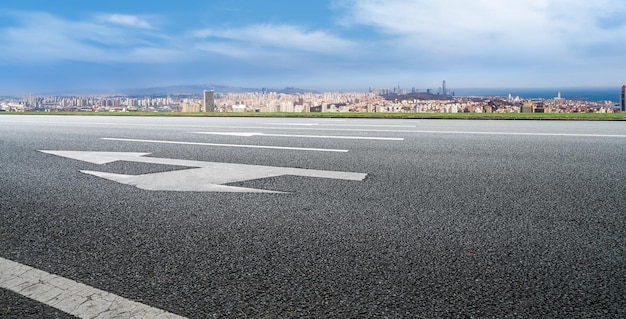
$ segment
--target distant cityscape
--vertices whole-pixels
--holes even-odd
[[[264,89],[248,92],[234,92],[206,90],[190,93],[184,93],[132,95],[114,95],[68,96],[64,95],[46,96],[24,96],[20,98],[5,98],[0,101],[0,112],[391,112],[488,113],[605,113],[626,112],[626,85],[615,90],[615,97],[619,96],[619,102],[610,100],[594,101],[578,98],[569,99],[561,97],[561,92],[556,91],[553,98],[537,97],[520,97],[512,93],[505,96],[472,95],[458,96],[455,91],[448,88],[446,81],[442,81],[442,86],[435,90],[404,89],[399,86],[392,88],[370,88],[365,92],[311,92],[290,88],[278,91]]]

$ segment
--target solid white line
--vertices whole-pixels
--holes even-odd
[[[371,137],[351,136],[338,136],[316,135],[299,135],[277,134],[258,133],[236,132],[190,132],[194,134],[219,135],[235,136],[246,137],[261,136],[278,137],[293,137],[312,138],[335,139],[344,139],[367,140],[374,140],[397,141],[402,141],[405,139],[403,138]]]
[[[308,148],[292,147],[270,146],[254,145],[232,144],[225,144],[207,143],[193,142],[173,141],[153,140],[135,139],[113,138],[101,138],[102,140],[135,142],[150,143],[172,144],[189,145],[209,146],[230,147],[248,148],[269,149],[289,150],[308,151],[333,152],[348,152],[348,150],[334,149]]]
[[[0,287],[7,289],[26,297],[55,308],[79,318],[148,318],[179,319],[186,318],[143,304],[139,303],[99,289],[25,265],[0,257]]]

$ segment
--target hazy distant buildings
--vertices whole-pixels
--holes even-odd
[[[561,93],[559,90],[557,93],[557,96],[553,99],[558,100],[562,100]]]
[[[201,110],[201,105],[199,102],[189,101],[183,101],[181,104],[181,111],[184,112],[200,112]]]
[[[534,113],[535,109],[535,105],[531,102],[523,102],[522,106],[520,108],[520,112],[523,113]]]
[[[622,92],[620,92],[619,97],[619,103],[620,109],[622,112],[626,112],[626,85],[622,85]]]
[[[605,113],[622,112],[626,115],[626,85],[621,87],[619,104],[616,103],[615,94],[617,90],[613,89],[613,100],[593,101],[561,99],[557,91],[556,98],[524,98],[509,96],[508,98],[490,97],[455,97],[454,92],[447,87],[447,83],[440,82],[439,93],[424,89],[425,93],[412,88],[406,91],[396,86],[395,91],[402,94],[390,94],[395,90],[370,88],[369,92],[329,92],[321,93],[313,92],[293,94],[272,92],[228,93],[217,94],[213,91],[204,91],[199,94],[186,94],[133,97],[116,95],[112,96],[40,96],[36,97],[26,96],[21,99],[8,99],[0,100],[0,111],[89,112],[255,112],[426,112],[465,113],[492,112],[496,113],[525,112],[539,113],[543,112],[564,113]],[[436,96],[444,94],[443,86],[445,86],[445,96]]]
[[[448,94],[446,82],[447,81],[443,80],[442,87],[442,95],[447,96]]]
[[[205,90],[203,93],[203,111],[206,112],[213,112],[215,111],[215,107],[214,92],[213,90],[207,91],[209,90]]]

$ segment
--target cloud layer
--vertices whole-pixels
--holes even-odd
[[[607,0],[594,1],[578,0],[478,0],[474,1],[454,0],[441,1],[370,0],[366,1],[348,1],[343,4],[351,9],[344,23],[353,27],[366,26],[388,36],[389,41],[435,60],[443,59],[453,64],[457,61],[471,60],[510,63],[588,63],[599,58],[626,54],[626,42],[617,40],[626,38],[626,19],[616,20],[617,15],[623,17],[626,13],[626,2]],[[611,50],[603,50],[600,46],[611,47]]]
[[[427,1],[423,0],[335,0],[326,12],[334,23],[319,24],[273,19],[266,21],[259,19],[233,25],[229,20],[211,21],[209,28],[199,19],[197,23],[186,22],[177,28],[172,28],[173,21],[166,14],[132,14],[116,12],[93,12],[80,18],[70,18],[47,12],[21,12],[5,13],[5,23],[0,24],[0,72],[2,67],[70,62],[128,66],[130,76],[134,65],[162,65],[172,72],[172,78],[186,76],[190,65],[197,67],[200,74],[209,71],[220,78],[264,80],[268,82],[293,81],[298,78],[302,85],[340,85],[352,81],[356,86],[385,84],[430,79],[438,82],[443,78],[465,85],[495,86],[505,83],[524,86],[605,84],[620,81],[626,71],[623,61],[626,51],[626,2],[621,0],[477,0],[473,1],[457,0]]]

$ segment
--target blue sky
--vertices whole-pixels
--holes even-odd
[[[580,86],[622,86],[626,78],[626,0],[439,0],[352,0],[252,1],[237,0],[117,1],[22,0],[0,2],[0,94],[76,89],[110,90],[182,84],[216,84],[236,86],[280,88],[288,86],[320,90],[365,90],[369,87],[437,88],[445,78],[450,88],[573,87]]]

